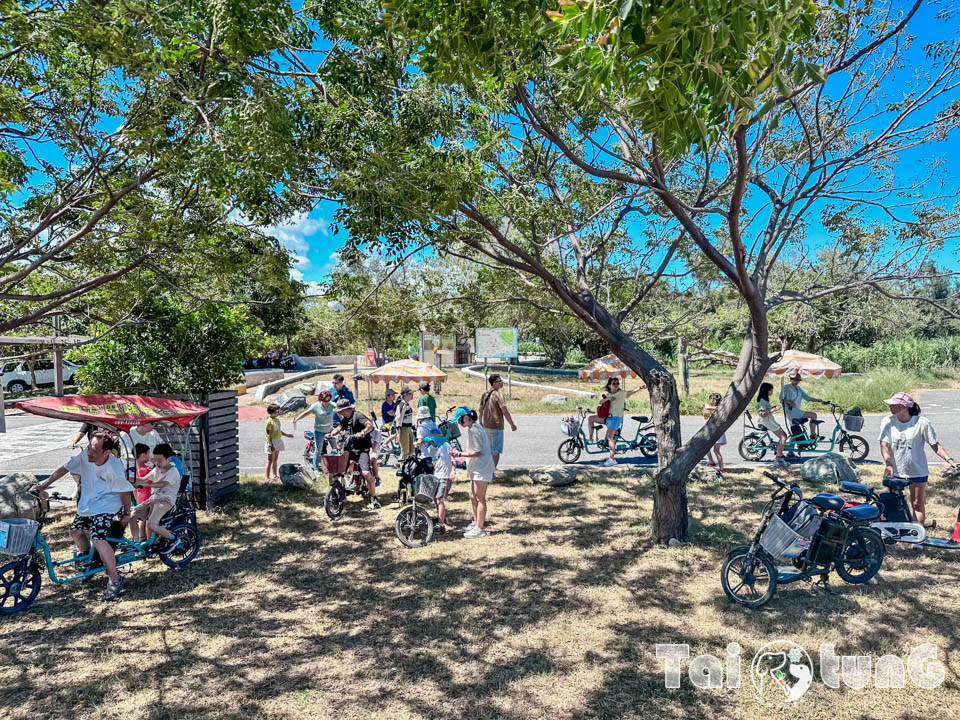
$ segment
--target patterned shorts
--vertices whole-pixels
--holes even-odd
[[[109,528],[117,514],[98,514],[91,516],[83,516],[77,515],[70,525],[70,529],[81,530],[87,533],[92,540],[100,539],[104,540],[109,537]]]

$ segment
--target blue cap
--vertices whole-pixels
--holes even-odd
[[[455,412],[453,417],[453,421],[457,422],[463,417],[471,414],[472,410],[466,406],[460,406]]]
[[[434,445],[436,447],[440,447],[448,442],[447,438],[441,433],[437,432],[438,433],[429,433],[423,438],[423,442]]]

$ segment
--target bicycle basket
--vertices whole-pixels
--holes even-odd
[[[793,558],[797,557],[809,548],[811,540],[797,533],[778,516],[774,514],[767,527],[761,535],[760,542],[761,547],[774,557],[780,557]]]
[[[440,486],[440,479],[433,475],[429,474],[421,474],[416,477],[414,481],[414,490],[417,501],[425,503],[433,502]]]
[[[564,434],[570,437],[577,437],[580,426],[580,422],[572,418],[563,418],[561,421],[561,429]]]
[[[854,431],[854,432],[862,430],[864,423],[864,417],[855,415],[845,414],[843,417],[844,428],[849,431]]]
[[[461,437],[461,430],[457,423],[450,421],[444,421],[440,423],[439,428],[443,434],[449,441]]]
[[[23,518],[11,518],[0,521],[0,554],[15,555],[22,555],[29,552],[39,528],[39,523],[35,520]]]
[[[337,475],[345,473],[349,462],[349,453],[344,453],[340,454],[325,454],[320,456],[320,465],[324,472],[331,475]]]

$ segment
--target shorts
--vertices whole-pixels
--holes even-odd
[[[727,440],[724,432],[718,439],[715,444],[717,446],[723,446],[727,444]]]
[[[439,500],[446,498],[452,486],[452,478],[445,478],[437,477],[439,482],[435,498]]]
[[[173,503],[164,498],[156,497],[152,497],[145,502],[137,505],[133,512],[133,517],[138,520],[146,520],[152,524],[158,524],[163,516],[173,507]]]
[[[915,477],[907,478],[911,484],[923,484],[928,482],[928,476],[923,476],[921,477]]]
[[[81,530],[87,533],[91,540],[106,540],[109,536],[109,529],[116,516],[116,512],[112,514],[98,514],[90,516],[83,516],[77,515],[70,525],[70,530]]]
[[[264,451],[266,455],[270,455],[274,450],[280,451],[284,450],[284,444],[282,439],[275,439],[270,442],[266,442],[264,446]]]
[[[764,418],[760,418],[759,425],[762,428],[771,432],[775,433],[778,431],[783,431],[776,419],[771,416]]]
[[[367,451],[363,451],[359,453],[350,452],[350,462],[355,462],[360,470],[364,472],[370,472],[370,453]]]
[[[493,482],[493,477],[488,478],[478,473],[468,473],[468,479],[472,482],[478,482],[485,483],[489,484]]]
[[[621,428],[623,423],[623,419],[620,415],[615,417],[608,417],[604,420],[604,424],[608,429],[612,429],[618,432]]]
[[[484,428],[489,440],[491,447],[491,453],[502,454],[504,445],[504,429]]]

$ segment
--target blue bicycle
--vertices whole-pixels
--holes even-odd
[[[36,520],[19,518],[0,521],[0,554],[15,555],[16,559],[0,567],[0,616],[11,615],[27,610],[34,602],[40,590],[44,566],[51,581],[58,585],[91,577],[106,570],[94,546],[85,553],[74,552],[71,558],[58,561],[53,560],[49,545],[41,533],[51,505],[37,493],[33,493],[37,507]],[[111,529],[111,535],[117,534],[121,537],[108,537],[107,541],[114,547],[118,567],[157,556],[169,568],[180,568],[190,563],[200,551],[202,539],[196,524],[195,512],[182,488],[177,504],[161,519],[161,523],[179,540],[179,547],[167,555],[161,552],[161,541],[155,532],[146,540],[138,542],[123,537],[124,527],[116,521]],[[56,500],[67,500],[62,496],[54,492],[49,499]],[[58,576],[58,570],[68,572],[65,576]]]

